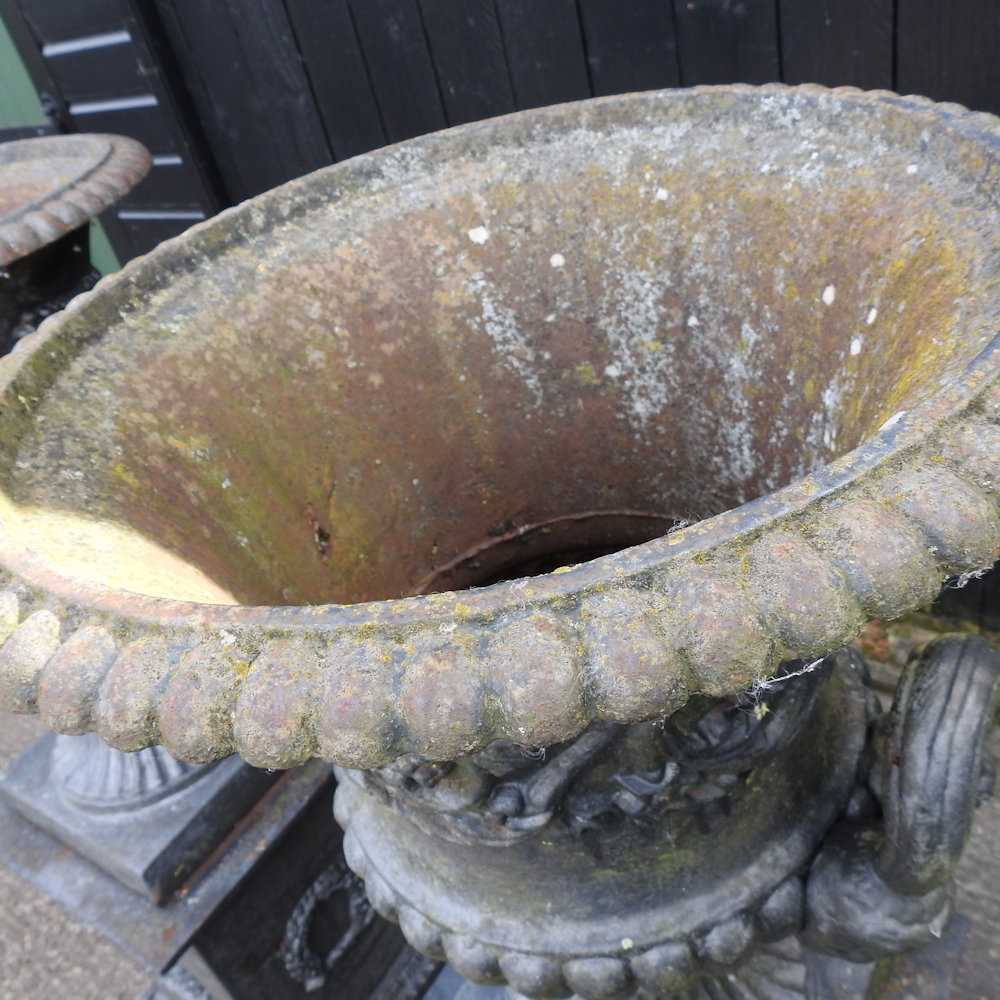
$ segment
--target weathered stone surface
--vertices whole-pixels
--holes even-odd
[[[96,731],[109,743],[121,751],[132,751],[160,743],[158,704],[162,688],[176,665],[182,650],[168,638],[148,636],[126,645],[105,676],[100,689],[94,716]]]
[[[316,754],[315,718],[316,714],[316,682],[319,671],[319,657],[312,643],[302,640],[271,640],[252,661],[248,676],[240,691],[235,711],[234,738],[238,751],[247,762],[259,767],[285,768],[304,763]]]
[[[586,673],[588,689],[596,717],[619,721],[635,720],[645,713],[654,716],[666,716],[687,701],[688,685],[681,651],[673,643],[664,609],[646,593],[627,590],[616,590],[588,596],[581,604],[581,621],[587,658]]]
[[[870,614],[900,615],[923,602],[937,580],[992,563],[1000,544],[994,453],[1000,286],[995,279],[995,122],[913,97],[775,86],[692,89],[550,108],[416,140],[304,177],[189,230],[74,301],[0,364],[0,559],[7,587],[26,600],[0,653],[0,702],[34,711],[37,681],[59,646],[30,614],[102,627],[121,648],[102,682],[84,645],[63,645],[52,668],[78,708],[52,708],[59,725],[94,726],[115,745],[134,749],[162,739],[178,754],[202,761],[243,747],[253,760],[286,766],[316,752],[347,765],[372,766],[418,749],[441,759],[506,737],[533,746],[573,738],[595,719],[633,723],[675,710],[691,695],[734,695],[793,656],[819,656],[853,636]],[[62,221],[63,206],[36,220],[39,232]],[[293,649],[313,664],[294,677]]]
[[[81,734],[92,730],[95,723],[93,712],[101,683],[118,654],[117,645],[108,631],[100,626],[85,626],[63,643],[48,661],[42,674],[39,686],[39,712],[46,724],[55,731],[69,735]]]
[[[59,619],[49,610],[41,610],[29,616],[16,628],[0,649],[0,701],[7,710],[17,712],[31,712],[37,709],[39,680],[46,663],[59,647],[60,627]]]

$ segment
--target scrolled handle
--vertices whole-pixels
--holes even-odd
[[[902,895],[922,895],[951,880],[968,838],[981,786],[985,738],[990,728],[1000,683],[1000,652],[979,636],[945,636],[933,641],[907,665],[894,700],[888,737],[881,759],[881,796],[885,827],[885,837],[875,867],[886,885]]]
[[[863,824],[843,822],[832,830],[812,866],[807,883],[807,914],[804,941],[813,949],[863,963],[925,944],[940,935],[950,913],[952,878],[969,835],[984,768],[984,746],[1000,686],[1000,652],[980,637],[955,635],[937,638],[907,664],[890,713],[877,728],[875,739],[876,760],[869,777],[882,807],[882,821]]]

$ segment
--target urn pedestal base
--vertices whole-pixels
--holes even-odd
[[[882,715],[860,656],[845,651],[818,664],[788,668],[783,678],[747,699],[698,703],[661,722],[633,726],[597,723],[575,741],[537,753],[501,744],[449,764],[408,757],[374,773],[340,769],[334,814],[345,830],[344,852],[377,911],[399,923],[410,944],[484,987],[507,987],[510,997],[625,1000],[741,998],[870,1000],[913,974],[898,955],[941,942],[951,918],[951,875],[967,836],[983,766],[982,745],[1000,672],[1000,656],[983,640],[956,637],[935,642],[906,668],[892,711]],[[923,967],[947,978],[950,960]]]
[[[660,997],[698,987],[703,982],[731,983],[756,963],[763,968],[747,974],[760,979],[777,963],[779,980],[790,959],[781,941],[803,924],[805,887],[802,876],[823,838],[855,793],[871,706],[859,662],[845,655],[834,665],[791,680],[754,702],[699,706],[688,718],[636,727],[595,726],[574,743],[532,760],[513,748],[495,748],[450,766],[411,761],[373,773],[340,770],[335,813],[345,829],[345,855],[380,913],[398,921],[413,946],[446,959],[470,981],[501,984],[532,997]]]
[[[2,794],[23,816],[118,879],[124,885],[158,903],[170,895],[219,846],[274,781],[276,776],[250,767],[234,756],[211,767],[194,767],[177,761],[160,747],[127,754],[109,747],[96,736],[45,736],[37,741],[12,763],[0,787]]]
[[[724,997],[764,1000],[771,997],[792,1000],[797,997],[812,997],[826,1000],[954,1000],[954,988],[969,929],[969,921],[957,914],[950,922],[940,940],[913,953],[870,966],[830,960],[822,979],[803,964],[790,960],[782,967],[776,964],[770,967],[772,972],[780,969],[781,979],[769,989],[758,977],[750,993],[730,980]],[[524,1000],[524,996],[505,987],[477,985],[463,980],[450,969],[438,978],[433,989],[425,995],[424,1000]],[[720,994],[696,990],[689,996],[697,1000],[714,1000]]]

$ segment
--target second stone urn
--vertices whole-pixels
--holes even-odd
[[[733,87],[634,95],[530,112],[422,138],[315,173],[227,212],[138,260],[51,319],[0,367],[1,703],[67,733],[94,731],[122,751],[158,744],[195,763],[237,753],[258,767],[287,768],[317,755],[337,764],[346,855],[373,903],[422,951],[449,959],[467,978],[538,998],[863,996],[882,958],[936,941],[948,928],[951,880],[978,795],[1000,660],[985,637],[944,636],[920,651],[905,671],[891,712],[881,712],[859,655],[844,648],[870,618],[892,619],[931,602],[944,581],[992,565],[1000,546],[1000,272],[996,244],[1000,124],[991,117],[888,93]]]

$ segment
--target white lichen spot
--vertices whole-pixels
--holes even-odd
[[[918,170],[917,164],[913,163],[906,166],[906,174],[911,175],[916,174]]]
[[[836,295],[836,290],[834,285],[830,284],[825,287],[821,297],[824,304],[830,306],[834,303]]]
[[[496,287],[491,284],[482,273],[476,273],[470,278],[469,289],[479,303],[483,328],[494,344],[499,360],[518,374],[537,402],[541,403],[543,394],[541,382],[535,369],[536,353],[529,334],[521,326],[516,314],[500,300]]]
[[[901,418],[905,415],[906,411],[902,410],[897,412],[886,421],[880,428],[880,432],[890,429],[898,423]]]
[[[877,307],[872,306],[869,311],[866,318],[867,325],[871,325],[875,323],[878,313]]]
[[[801,468],[800,474],[804,474],[808,469],[808,465],[817,460],[822,456],[829,456],[836,446],[840,419],[842,415],[842,389],[839,374],[825,387],[820,396],[821,404],[812,412],[805,436],[806,449],[803,454],[811,457],[806,465]]]
[[[824,391],[822,395],[823,408],[825,416],[822,439],[825,447],[832,450],[836,444],[838,428],[838,418],[841,412],[841,402],[842,394],[838,380],[834,380]]]
[[[564,267],[566,261],[563,254],[558,252],[551,255],[550,260],[550,264],[552,268],[557,269]]]
[[[654,200],[658,202],[664,202],[668,200],[669,194],[665,188],[659,186],[654,195]]]
[[[699,326],[699,321],[696,315],[690,315],[687,321],[687,326],[691,328],[695,328]]]
[[[744,321],[741,326],[740,337],[741,350],[733,351],[729,357],[722,373],[728,401],[727,419],[722,426],[721,433],[726,445],[724,452],[727,471],[739,480],[745,481],[752,476],[757,467],[757,457],[755,452],[752,413],[747,391],[748,386],[754,383],[758,376],[755,367],[756,361],[754,348],[760,340],[760,333]]]
[[[479,226],[469,230],[467,234],[469,239],[474,243],[478,245],[482,245],[486,243],[490,235],[489,230],[484,226]]]
[[[852,338],[850,345],[850,353],[852,356],[856,356],[860,354],[863,346],[863,337],[859,335]]]
[[[610,364],[617,369],[619,378],[624,402],[623,415],[633,427],[642,430],[660,413],[672,395],[671,383],[676,381],[676,374],[671,361],[671,346],[669,340],[659,340],[660,349],[649,349],[663,325],[663,297],[669,281],[669,275],[638,270],[626,270],[602,304],[600,327],[607,341]]]

